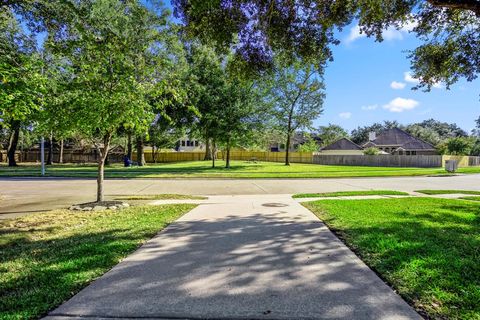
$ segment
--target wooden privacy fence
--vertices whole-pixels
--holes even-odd
[[[358,166],[367,166],[390,167],[442,167],[442,156],[412,155],[407,156],[405,155],[328,155],[314,154],[312,163],[324,165],[335,165]]]
[[[65,151],[63,154],[63,163],[93,163],[98,161],[98,155],[95,151],[89,152],[73,152]],[[33,150],[29,151],[25,151],[23,152],[19,151],[15,153],[15,157],[17,162],[40,162],[41,160],[40,151]],[[115,153],[110,153],[108,157],[109,162],[114,163],[123,162],[123,154]],[[0,162],[7,162],[7,157],[6,152],[1,151],[0,154]],[[53,162],[58,164],[60,156],[58,152],[53,152]],[[48,156],[48,152],[46,150],[45,155],[45,162]]]
[[[279,162],[285,162],[285,152],[266,152],[244,151],[231,151],[230,156],[232,160],[236,160],[249,161],[254,160],[258,161]],[[160,152],[156,154],[156,162],[160,163],[186,161],[194,161],[203,160],[206,152]],[[293,163],[312,163],[312,152],[290,152],[290,161]],[[152,152],[144,152],[145,161],[149,163],[154,162],[154,156]],[[221,151],[217,153],[217,159],[225,159],[226,155],[225,153]],[[136,155],[133,153],[132,160],[136,161]]]

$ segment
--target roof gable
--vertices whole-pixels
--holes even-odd
[[[324,150],[362,150],[364,149],[347,138],[343,138],[339,140],[338,140],[331,144],[321,149]]]
[[[398,128],[391,128],[393,129],[388,129],[380,133],[375,140],[372,141],[375,145],[380,146],[400,146],[404,148],[404,149],[417,150],[421,149],[426,150],[434,150],[435,148],[434,146],[417,138],[402,130]],[[367,142],[365,145],[371,142]]]

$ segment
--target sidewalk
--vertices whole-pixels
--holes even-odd
[[[257,196],[217,196],[214,201],[205,202],[170,226],[114,268],[50,314],[49,319],[72,318],[145,318],[168,319],[421,319],[419,315],[388,287],[311,213],[288,195],[261,195]]]

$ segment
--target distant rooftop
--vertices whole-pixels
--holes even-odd
[[[321,149],[324,150],[362,150],[364,149],[360,146],[356,144],[347,138],[343,138],[339,140],[338,140],[331,144]]]

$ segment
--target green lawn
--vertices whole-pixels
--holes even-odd
[[[429,195],[436,195],[455,194],[465,194],[480,195],[480,191],[464,190],[417,190],[414,192],[416,192]]]
[[[362,191],[346,191],[338,192],[316,193],[312,193],[296,194],[291,197],[296,198],[303,198],[324,197],[332,197],[355,196],[359,196],[382,195],[391,195],[408,196],[409,194],[405,192],[396,191],[390,190],[366,190]]]
[[[113,178],[279,178],[323,178],[346,177],[371,177],[396,176],[443,175],[447,172],[442,168],[405,168],[383,167],[335,166],[331,166],[311,164],[294,164],[285,167],[282,163],[264,162],[253,163],[244,161],[232,161],[232,168],[228,169],[224,168],[224,161],[217,161],[217,168],[211,169],[211,162],[201,161],[160,164],[152,164],[142,167],[136,167],[124,168],[120,163],[106,167],[106,178]],[[56,165],[47,167],[46,175],[56,177],[96,177],[96,169],[95,165]],[[24,165],[14,168],[6,167],[3,163],[0,167],[0,176],[17,177],[23,177],[40,176],[40,167],[36,165]],[[480,173],[480,167],[460,168],[458,173]]]
[[[89,212],[61,210],[31,215],[17,219],[0,221],[0,319],[27,319],[40,317],[72,296],[90,282],[104,273],[170,223],[192,209],[194,205],[166,205],[164,206],[134,207],[125,210]]]
[[[327,200],[311,202],[304,204],[310,209],[344,240],[367,264],[389,283],[409,302],[418,310],[427,314],[433,319],[480,319],[480,203],[458,200],[408,197],[399,199],[351,200]]]

